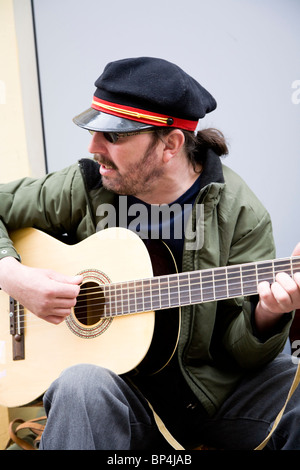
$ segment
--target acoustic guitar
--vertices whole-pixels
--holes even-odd
[[[32,401],[41,395],[65,368],[80,363],[89,363],[102,366],[121,374],[135,370],[139,373],[150,374],[156,373],[168,364],[176,350],[180,331],[181,306],[256,294],[258,283],[263,280],[273,282],[277,273],[283,270],[291,275],[300,271],[300,257],[286,258],[190,272],[177,273],[172,255],[167,247],[159,243],[149,252],[144,243],[135,233],[123,228],[111,228],[98,232],[76,245],[68,245],[36,229],[26,228],[12,233],[11,237],[24,264],[33,267],[52,269],[68,275],[82,274],[83,278],[76,304],[69,316],[59,325],[51,324],[38,318],[4,292],[0,290],[0,404],[9,407],[21,406]],[[166,265],[158,262],[163,259],[168,261]],[[160,253],[161,248],[166,252]]]

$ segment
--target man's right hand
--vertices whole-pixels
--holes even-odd
[[[54,324],[60,324],[71,312],[71,308],[76,305],[76,299],[79,293],[80,289],[79,285],[82,281],[82,276],[67,276],[51,270],[34,268],[23,265],[13,257],[7,257],[0,260],[0,288],[16,300],[27,309],[40,318]]]

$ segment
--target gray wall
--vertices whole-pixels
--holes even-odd
[[[33,0],[36,29],[48,168],[49,172],[60,169],[87,155],[89,134],[72,124],[72,117],[89,107],[94,90],[94,81],[99,76],[107,62],[121,58],[145,55],[162,57],[176,63],[200,81],[217,98],[218,108],[203,120],[203,127],[215,126],[224,132],[230,145],[230,156],[224,161],[241,175],[264,203],[272,216],[278,256],[288,256],[300,238],[299,206],[300,202],[300,128],[300,65],[299,56],[300,34],[300,0],[153,0],[147,3],[136,0]]]

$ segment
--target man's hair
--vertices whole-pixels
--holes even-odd
[[[208,148],[212,150],[219,156],[226,155],[228,154],[228,149],[225,138],[222,132],[214,128],[208,128],[197,132],[197,134],[191,131],[181,130],[185,137],[185,150],[188,158],[195,169],[198,164],[202,164],[206,157]],[[154,133],[157,139],[161,139],[172,131],[172,128],[157,128]]]

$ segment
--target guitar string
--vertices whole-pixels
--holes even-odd
[[[132,287],[136,289],[136,285],[134,283],[133,286],[128,289],[128,283],[122,284],[116,284],[115,287],[121,285],[121,290],[119,287],[119,290],[115,290],[114,292],[110,292],[110,297],[113,298],[115,303],[117,304],[121,301],[118,298],[118,294],[120,297],[124,296],[124,292],[129,296],[132,292]],[[170,287],[170,282],[165,283],[161,284],[157,288],[158,291],[162,290],[166,288],[168,289],[172,289],[172,284]],[[142,298],[147,299],[146,295],[148,292],[148,287],[143,289],[144,294]],[[111,291],[111,286],[115,285],[109,284],[104,284],[100,287],[107,287]],[[149,291],[152,295],[149,297],[151,298],[157,294],[152,294],[154,290],[152,285],[151,287],[150,285],[150,291]],[[181,289],[180,293],[182,297],[187,292]],[[211,291],[211,286],[212,280],[210,279],[207,283],[210,284],[209,288]],[[176,282],[174,287],[176,290],[178,286],[177,283],[178,280],[172,282]],[[227,290],[227,286],[225,283],[224,287],[222,284],[221,288]],[[79,294],[78,298],[79,297],[85,296],[85,294]],[[220,290],[220,286],[216,286],[216,290]],[[139,296],[134,298],[138,301],[140,300]],[[196,284],[195,283],[193,284],[189,283],[188,286],[192,286]],[[92,300],[94,301],[98,299],[94,296]],[[78,303],[77,301],[77,308],[80,304],[80,299]],[[97,289],[94,287],[92,288],[88,288],[85,290],[90,289]],[[177,299],[178,295],[177,291],[175,296]],[[103,294],[102,296],[98,298],[103,300]],[[107,302],[102,303],[103,305],[107,305]],[[205,290],[205,285],[203,289],[202,290],[200,286],[201,291]],[[248,281],[253,283],[253,279],[250,280],[252,281]],[[103,292],[101,288],[99,292]],[[253,275],[248,276],[253,278]],[[204,282],[202,282],[202,285],[206,283]],[[128,299],[125,301],[127,302],[130,300]],[[98,306],[102,304],[100,303],[99,302]],[[254,284],[257,284],[256,280]],[[246,285],[245,290],[246,291],[247,287]],[[210,300],[214,300],[214,296],[213,298]],[[245,285],[247,281],[243,284]],[[241,285],[239,281],[239,286]],[[122,293],[117,293],[120,291]],[[110,303],[113,304],[113,302]],[[132,283],[131,281],[130,284]],[[98,289],[98,284],[97,287]],[[172,291],[171,294],[172,296]]]
[[[223,268],[218,268],[203,270],[169,274],[168,275],[156,276],[150,278],[122,281],[115,283],[104,283],[96,284],[105,287],[120,288],[121,290],[124,285],[127,290],[128,284],[147,283],[151,284],[163,279],[165,279],[169,284],[169,281],[176,283],[180,282],[180,278],[187,277],[201,278],[203,276],[209,279],[205,282],[209,283],[217,281],[227,284],[229,279],[230,283],[233,279],[243,279],[249,277],[253,277],[257,278],[258,275],[262,276],[262,271],[266,274],[270,274],[270,268],[264,266],[258,270],[253,270],[253,267],[248,267],[248,271],[244,270],[241,274],[241,269],[244,265],[237,265]],[[300,257],[298,261],[298,266],[293,266],[293,269],[290,268],[290,262],[286,262],[285,264],[277,265],[275,275],[283,271],[283,269],[277,270],[280,268],[288,267],[289,269],[284,271],[293,271],[298,268],[300,271]],[[94,289],[96,287],[84,287],[84,284],[95,282],[94,279],[87,278],[86,281],[82,285],[82,290],[86,290],[86,291]],[[236,276],[232,276],[228,279],[228,274],[232,274],[229,271],[225,276],[223,271],[227,271],[234,267],[235,271],[233,274],[239,274]],[[273,268],[271,268],[272,272],[272,278],[274,272]],[[181,283],[184,287],[185,284]],[[186,285],[190,285],[190,283],[186,284]]]
[[[132,289],[128,291],[128,283],[132,283],[133,284],[133,288],[136,289],[136,285],[134,285],[134,282],[130,281],[129,282],[114,284],[116,285],[110,284],[104,284],[100,287],[108,287],[110,291],[111,286],[115,286],[115,290],[118,287],[116,286],[121,286],[121,290],[119,287],[120,294],[119,295],[117,290],[109,296],[115,299],[109,303],[109,305],[113,305],[113,304],[117,305],[120,303],[120,299],[118,299],[118,295],[122,298],[124,295],[124,291],[127,292],[131,293]],[[169,289],[172,289],[172,285],[170,288],[170,282],[168,281],[165,283],[166,287],[162,284],[156,289],[159,291],[165,289],[167,289],[167,293],[164,294],[168,296],[169,296]],[[146,294],[145,294],[141,297],[137,297],[135,296],[134,300],[140,301],[140,299],[144,299],[144,303],[147,303],[148,296],[147,298]],[[102,305],[107,305],[106,301],[94,305],[94,307],[98,307]],[[211,285],[207,288],[210,290],[214,290],[216,289],[212,289],[211,282],[212,284],[212,279],[206,282]],[[215,296],[211,297],[213,298],[205,299],[205,297],[202,301],[214,300],[218,300],[218,298],[215,299]],[[182,297],[185,295],[186,291],[180,291],[180,296]],[[195,285],[190,283],[186,285],[191,286],[193,287],[197,284],[198,287],[198,281]],[[177,299],[179,295],[177,291],[176,293],[173,297]],[[148,289],[144,288],[143,292],[148,294]],[[150,286],[150,290],[149,292],[151,293],[153,292],[153,288],[154,287]],[[156,294],[151,294],[149,298],[153,298]],[[127,304],[130,300],[128,297],[126,301]],[[249,282],[253,284],[253,280],[252,278]],[[252,273],[249,277],[253,278],[253,274]],[[148,280],[144,280],[144,282],[148,282],[150,280],[146,279]],[[174,288],[177,289],[178,285],[175,285]],[[93,297],[93,301],[98,299],[94,297]],[[227,289],[226,283],[224,289]],[[203,291],[200,286],[199,290]],[[255,285],[257,285],[257,281],[255,281]],[[103,299],[103,295],[99,298]],[[150,281],[154,279],[156,278],[151,278]],[[178,282],[178,279],[173,282]],[[118,313],[117,312],[114,316],[118,315]],[[239,286],[241,286],[241,283],[239,282]],[[80,293],[78,297],[82,296]],[[80,303],[77,303],[77,308],[79,304]],[[205,282],[202,282],[202,284],[205,284]],[[170,295],[172,295],[172,292],[170,292]],[[103,292],[102,289],[99,291]],[[133,312],[127,312],[130,313],[135,313]],[[244,284],[248,283],[246,281]],[[227,298],[227,295],[224,297]],[[125,290],[124,286],[126,286]],[[216,290],[218,290],[219,286]],[[247,286],[246,288],[243,290],[246,290]],[[201,302],[201,300],[198,301]],[[174,275],[177,276],[179,275]],[[204,289],[205,291],[205,286]],[[241,294],[242,296],[242,291]],[[247,291],[246,294],[247,296]],[[169,306],[168,304],[167,307]]]
[[[212,274],[212,270],[206,270],[206,275],[211,277],[208,281],[202,281],[200,286],[198,282],[183,284],[179,287],[178,282],[178,277],[181,275],[198,275],[199,277],[204,275],[204,271],[200,271],[177,274],[166,276],[160,276],[160,278],[166,278],[168,279],[154,289],[151,285],[157,278],[153,278],[134,281],[123,281],[122,283],[110,284],[101,284],[99,292],[103,293],[103,288],[109,288],[105,290],[115,290],[105,297],[110,297],[109,303],[102,294],[101,297],[93,297],[92,302],[102,299],[100,303],[93,304],[93,309],[98,312],[94,317],[99,317],[99,307],[110,306],[112,310],[119,306],[120,302],[128,304],[133,300],[135,304],[143,303],[143,307],[145,307],[149,301],[159,294],[162,297],[167,296],[168,300],[169,298],[178,299],[186,295],[190,298],[190,290],[197,286],[199,287],[199,293],[201,290],[201,300],[197,299],[194,303],[200,303],[206,301],[220,300],[215,294],[220,288],[227,292],[227,286],[228,280],[221,279],[225,285],[212,286],[214,280]],[[252,292],[247,294],[247,288],[246,284],[257,286],[257,275],[253,273],[246,276],[244,272],[242,275],[244,288],[244,295],[252,295]],[[136,282],[141,282],[150,284],[147,287],[143,286],[142,296],[136,296],[132,299],[129,298],[132,292],[136,292]],[[230,289],[234,290],[235,286],[239,286],[239,295],[243,295],[241,291],[241,276],[231,277],[230,282],[235,279],[239,279],[239,283],[232,283]],[[119,313],[117,312],[112,315],[104,315],[101,319],[134,313],[132,310],[125,313],[123,310]],[[205,298],[205,290],[214,291],[214,296],[208,299]],[[285,262],[284,264],[276,265],[276,269],[275,276],[278,272],[278,268],[287,267],[287,263],[290,264],[290,262]],[[161,308],[159,304],[156,309],[172,308],[172,303],[171,303]],[[99,285],[97,283],[97,287],[82,288],[81,293],[83,289],[86,291],[94,289],[98,289]],[[149,309],[142,309],[141,311],[154,310],[153,305],[149,305]],[[74,309],[80,310],[80,299]],[[293,271],[297,271],[300,266],[293,266]],[[86,294],[80,293],[78,297],[86,297]],[[185,291],[180,288],[188,286],[188,290]],[[239,265],[233,267],[237,269],[245,265]],[[25,320],[26,313],[22,313],[21,316]],[[174,289],[178,290],[175,294],[170,291]],[[220,298],[229,298],[227,294]],[[261,271],[266,269],[266,266],[262,266]],[[177,278],[170,282],[172,276]],[[87,317],[92,320],[93,316],[90,315]],[[232,293],[231,297],[237,296],[236,294]],[[128,297],[125,300],[123,299],[124,295]],[[41,320],[34,316],[32,320],[36,319]],[[157,289],[157,294],[152,293]],[[209,284],[209,287],[205,287],[205,284]],[[220,270],[225,268],[215,268]],[[251,280],[246,280],[248,276]],[[131,284],[130,288],[128,288],[128,284]],[[184,303],[179,302],[179,306]],[[92,312],[91,307],[88,312]],[[272,273],[272,281],[274,277]],[[160,304],[163,304],[163,299]],[[84,305],[86,309],[86,302]],[[22,318],[20,322],[22,325]],[[189,305],[191,302],[187,302]],[[161,291],[168,290],[165,292]],[[174,284],[172,288],[172,283]]]
[[[193,288],[197,285],[202,292],[205,289],[217,291],[224,290],[227,292],[228,288],[235,290],[236,286],[241,287],[241,282],[234,284],[232,280],[237,279],[241,279],[241,276],[233,277],[230,278],[231,286],[228,286],[228,278],[224,279],[224,277],[218,280],[212,273],[206,273],[206,277],[211,278],[208,280],[203,280],[203,273],[198,272],[174,274],[175,279],[172,279],[172,275],[156,277],[148,279],[133,281],[125,281],[121,283],[113,284],[106,284],[98,285],[91,287],[81,287],[81,293],[78,297],[85,297],[87,292],[88,294],[93,291],[93,297],[89,300],[93,301],[103,299],[107,293],[109,297],[114,297],[116,303],[120,302],[119,295],[122,300],[122,296],[131,296],[132,292],[136,292],[142,289],[142,297],[137,297],[138,301],[143,298],[149,293],[151,298],[158,294],[162,288],[168,290],[176,299],[179,295],[184,296],[187,291],[181,289],[187,286]],[[256,273],[251,273],[247,275],[244,272],[242,276],[243,280],[248,277],[250,280],[243,282],[243,290],[247,290],[247,282],[256,285],[258,281]],[[194,279],[194,283],[189,282],[186,284],[182,283],[178,284],[183,274],[187,277],[196,275],[199,279]],[[176,294],[172,294],[172,289],[176,290]],[[80,307],[80,298],[76,306]],[[205,284],[209,284],[209,288],[205,288]],[[96,296],[98,293],[102,295],[97,298]],[[202,276],[200,284],[197,283]],[[162,283],[161,279],[166,279]],[[272,272],[271,278],[274,277]],[[125,302],[129,301],[128,297]],[[104,301],[103,305],[107,304]],[[261,276],[261,272],[258,274]],[[168,291],[166,295],[170,293]],[[98,292],[99,285],[100,289]]]

